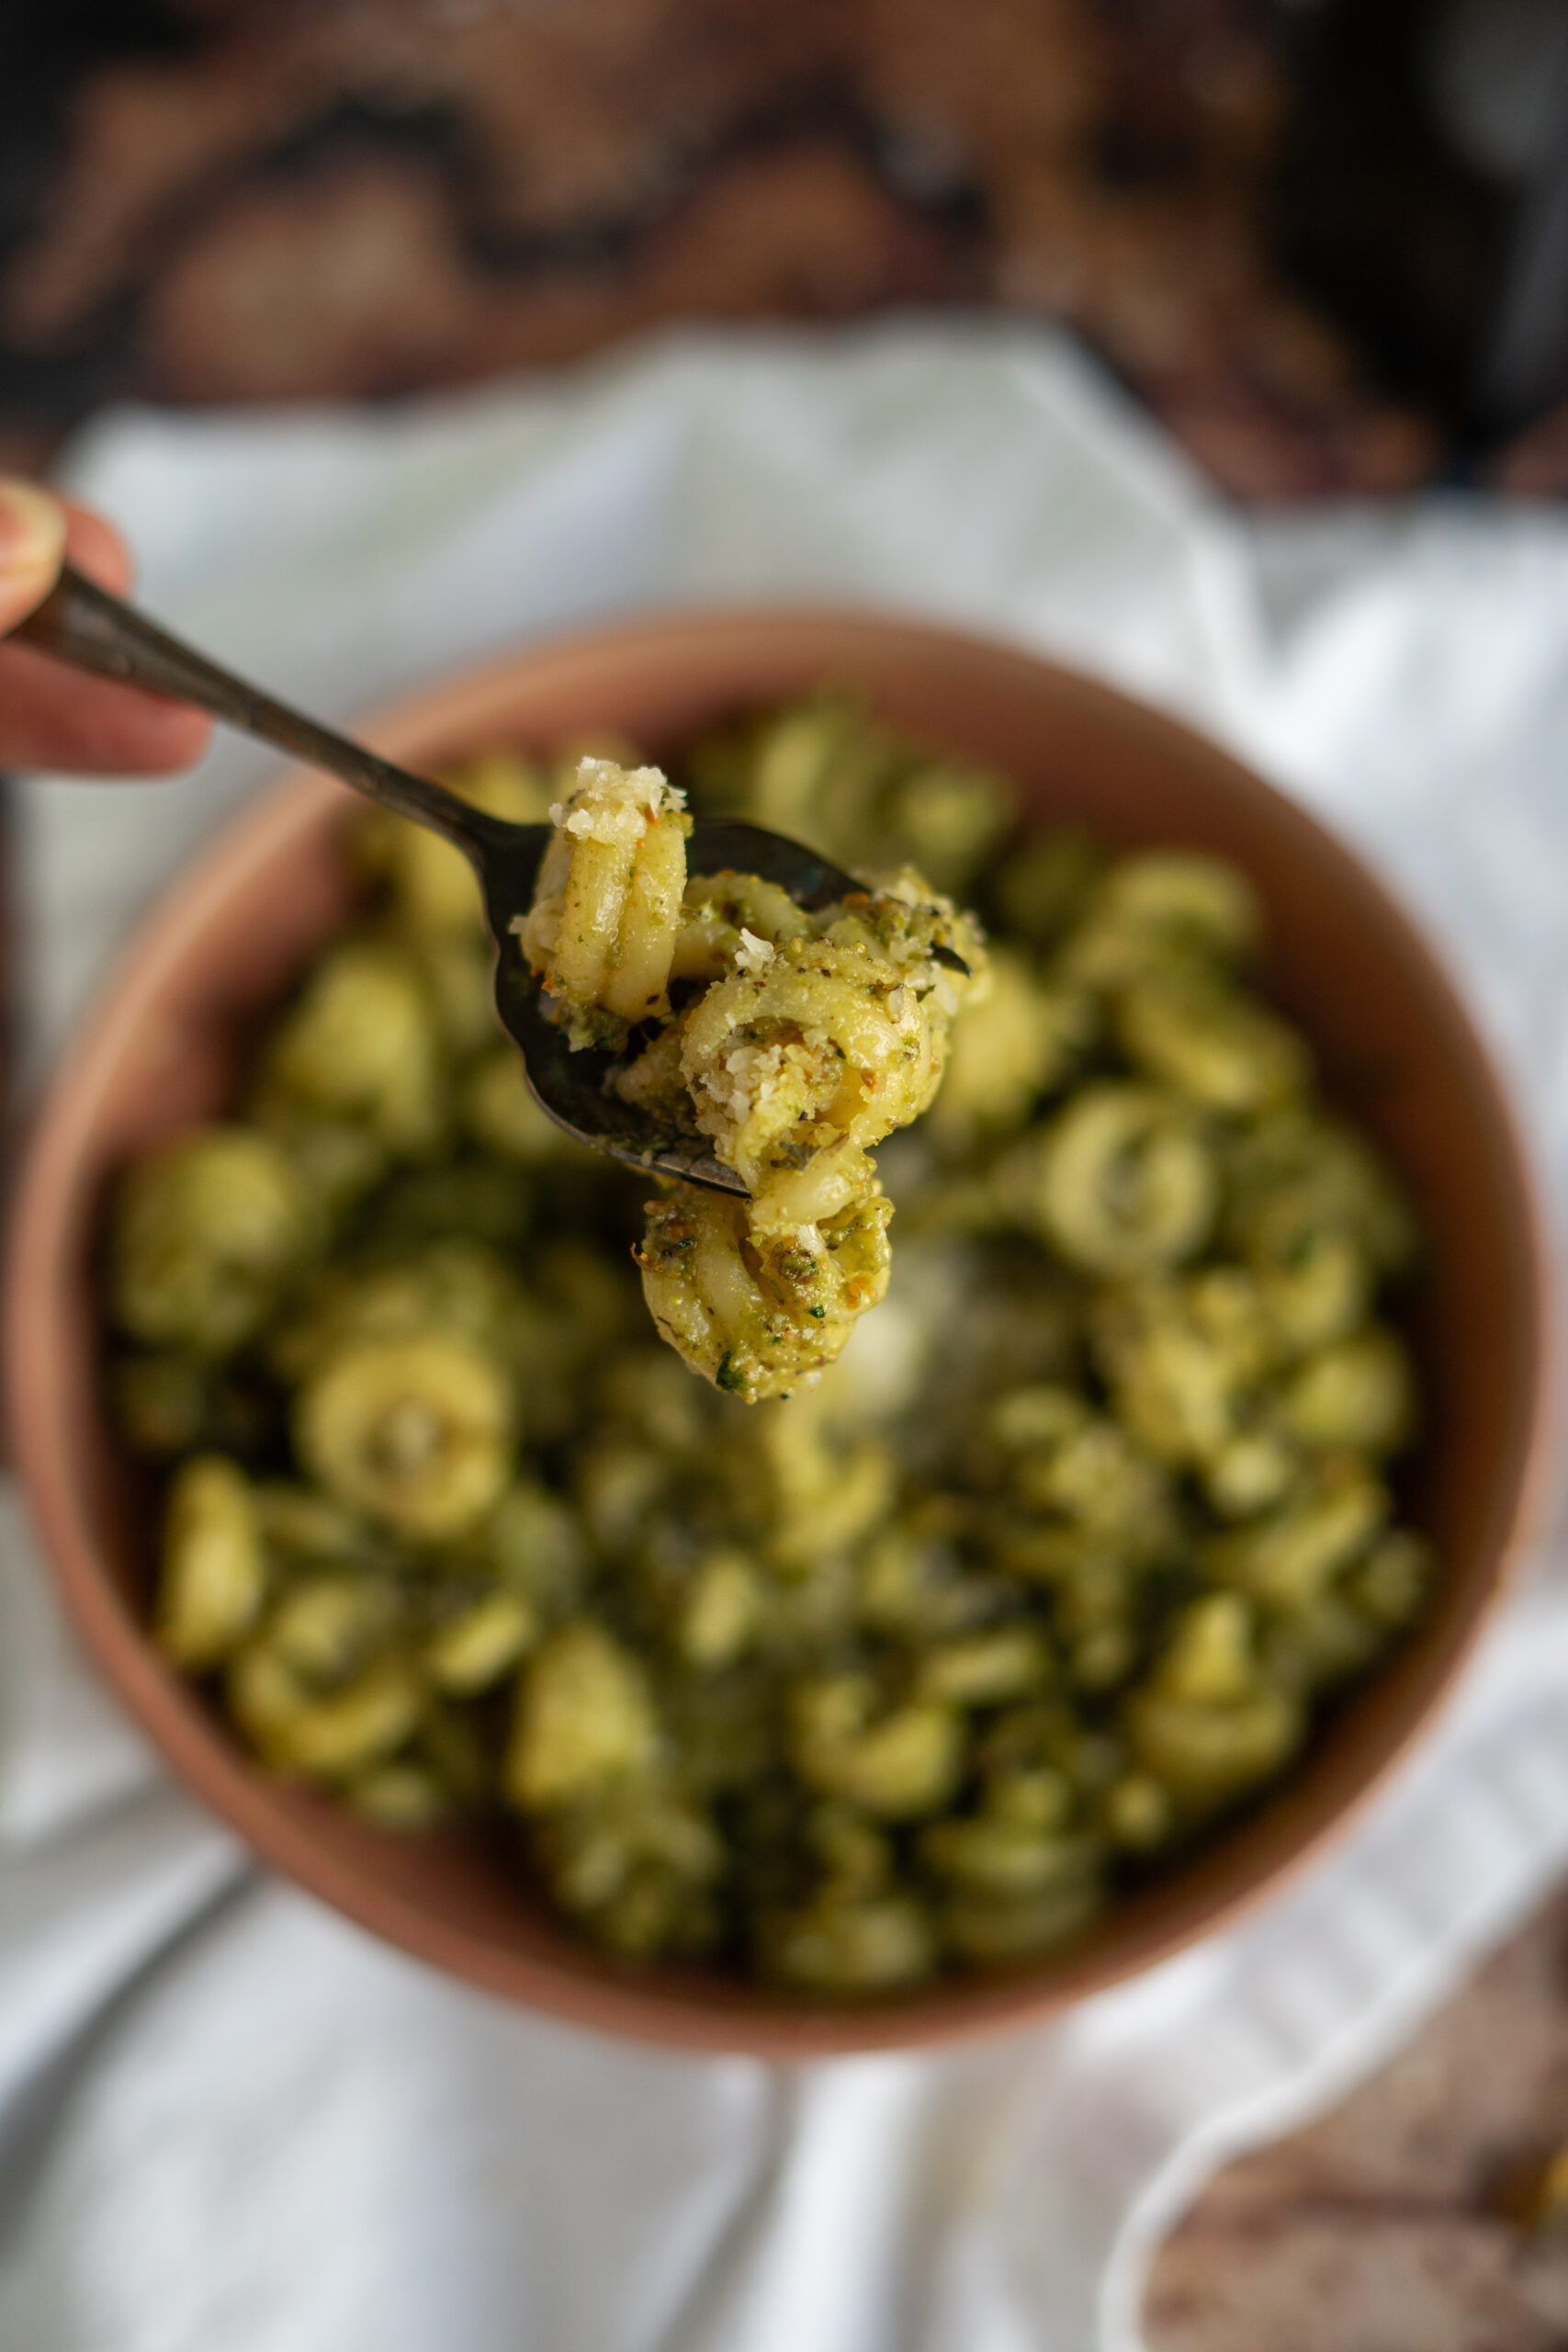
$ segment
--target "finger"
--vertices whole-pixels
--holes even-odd
[[[67,498],[62,501],[66,523],[64,552],[73,565],[99,585],[116,594],[126,595],[134,584],[135,566],[131,553],[120,533],[106,518]]]
[[[203,755],[210,741],[211,721],[187,707],[75,671],[22,645],[0,645],[0,769],[38,768],[88,775],[157,775],[185,770]]]
[[[66,515],[60,503],[32,484],[9,477],[0,477],[0,634],[8,630],[35,608],[53,584],[65,548]]]
[[[72,670],[21,645],[0,645],[0,769],[33,767],[89,774],[156,775],[181,771],[203,756],[210,739],[211,722],[187,707]],[[124,541],[109,524],[91,511],[64,502],[64,550],[81,570],[113,593],[123,594],[131,584],[133,563]]]

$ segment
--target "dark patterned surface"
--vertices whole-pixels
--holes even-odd
[[[1348,59],[1371,95],[1355,109],[1341,103],[1346,60],[1322,29],[1342,0],[9,0],[0,86],[0,422],[22,444],[115,392],[185,401],[379,395],[575,356],[671,318],[839,317],[897,304],[983,303],[1074,323],[1226,487],[1247,497],[1401,490],[1466,463],[1465,374],[1500,261],[1497,192],[1438,151],[1376,47]],[[1549,487],[1558,460],[1538,449],[1525,471]],[[1388,20],[1386,0],[1351,20]]]

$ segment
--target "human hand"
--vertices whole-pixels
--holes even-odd
[[[0,769],[38,768],[88,774],[158,775],[187,768],[206,752],[211,721],[193,709],[136,689],[85,675],[23,645],[0,643]],[[129,550],[114,528],[92,512],[12,477],[0,477],[0,639],[20,623],[47,595],[64,556],[102,586],[118,594],[128,591],[133,571]]]

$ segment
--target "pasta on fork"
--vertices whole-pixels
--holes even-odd
[[[891,1266],[886,1229],[891,1214],[870,1149],[930,1107],[942,1080],[953,1016],[984,987],[987,956],[980,927],[909,869],[816,913],[756,875],[687,875],[684,798],[655,770],[584,758],[571,797],[551,809],[557,831],[542,863],[534,907],[513,927],[572,1046],[622,1047],[649,1024],[654,1032],[610,1080],[624,1099],[712,1142],[716,1156],[743,1178],[749,1199],[674,1184],[650,1204],[638,1260],[649,1306],[660,1332],[692,1368],[748,1402],[784,1395],[836,1359],[858,1317],[885,1295]]]

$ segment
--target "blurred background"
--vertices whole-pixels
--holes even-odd
[[[39,467],[97,409],[126,397],[176,405],[375,401],[569,362],[676,322],[847,321],[890,309],[999,311],[1068,325],[1224,493],[1251,503],[1403,496],[1439,485],[1537,499],[1568,495],[1568,0],[6,0],[0,29],[0,467]],[[1568,2113],[1568,1904],[1559,1899],[1406,2053],[1314,2129],[1219,2176],[1158,2258],[1148,2315],[1156,2352],[1231,2352],[1317,2341],[1344,2352],[1558,2352],[1568,2340],[1568,2172],[1545,2235],[1532,2187]]]
[[[586,355],[670,320],[842,319],[894,306],[983,306],[1071,324],[1227,492],[1259,502],[1473,481],[1531,496],[1568,491],[1568,10],[1560,0],[8,0],[0,53],[0,455],[31,460],[98,404],[127,394],[178,403],[383,397]]]

